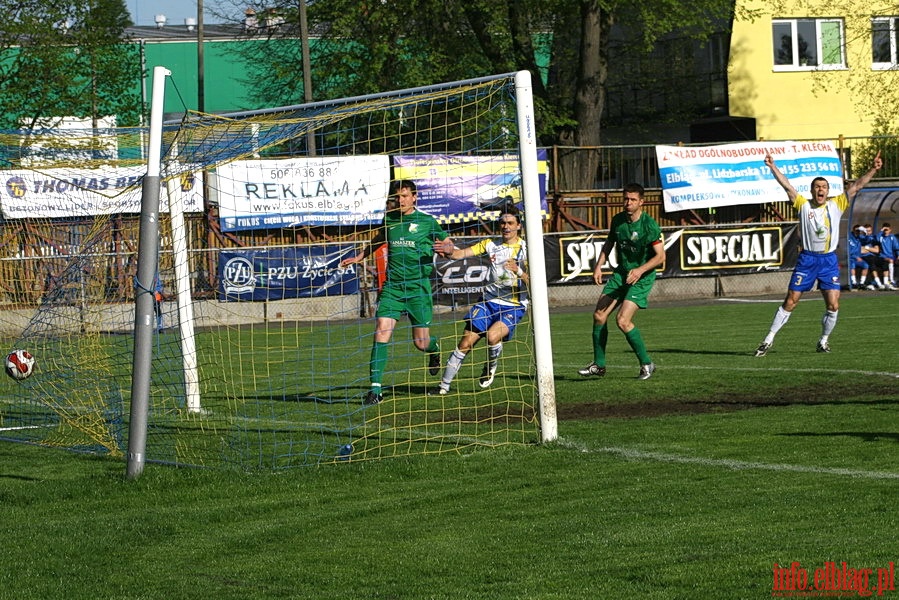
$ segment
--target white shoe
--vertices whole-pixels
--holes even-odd
[[[640,380],[646,380],[650,378],[655,371],[655,367],[654,363],[650,363],[641,365],[640,371],[637,377]]]
[[[766,355],[773,344],[774,343],[768,343],[763,341],[758,347],[755,352],[755,357],[762,357]]]

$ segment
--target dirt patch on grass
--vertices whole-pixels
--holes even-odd
[[[802,405],[832,405],[854,403],[870,403],[894,406],[899,405],[899,382],[884,381],[867,386],[863,389],[842,385],[837,382],[827,387],[783,389],[765,398],[755,394],[727,394],[701,399],[658,399],[653,401],[615,404],[599,402],[565,404],[561,402],[557,407],[558,419],[563,420],[581,420],[615,418],[633,418],[730,412],[764,407]]]

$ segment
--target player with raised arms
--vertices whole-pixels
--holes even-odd
[[[801,243],[800,253],[792,274],[785,299],[776,312],[768,333],[755,352],[756,357],[764,357],[772,347],[776,333],[786,324],[804,292],[812,290],[816,283],[825,301],[825,312],[822,318],[822,332],[816,347],[817,352],[830,353],[829,337],[837,322],[841,286],[838,259],[836,252],[839,241],[839,226],[840,218],[858,191],[868,183],[883,165],[879,150],[871,168],[862,176],[848,185],[844,193],[830,198],[828,181],[822,177],[815,177],[810,184],[810,200],[798,193],[787,177],[780,171],[771,155],[766,155],[765,162],[776,180],[784,188],[798,215]]]

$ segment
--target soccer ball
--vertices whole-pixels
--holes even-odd
[[[34,373],[35,359],[28,351],[19,349],[11,352],[6,356],[5,369],[7,375],[16,380],[23,380],[31,376]]]

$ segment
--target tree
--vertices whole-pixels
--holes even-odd
[[[313,79],[316,99],[337,98],[525,69],[532,71],[538,125],[543,143],[588,146],[600,145],[606,85],[611,69],[609,50],[614,27],[620,32],[624,50],[647,54],[660,38],[676,30],[691,38],[704,39],[723,22],[730,24],[733,0],[698,0],[690,4],[674,0],[648,0],[639,4],[622,0],[364,0],[333,0],[307,3],[313,39]],[[279,62],[269,48],[265,61],[247,57],[250,63],[266,65],[255,82],[263,99],[277,106],[302,88],[296,52],[288,62]],[[270,41],[296,37],[296,0],[278,0],[258,5],[260,13],[277,14],[281,26],[256,28],[250,35]],[[598,163],[596,158],[571,170],[582,179],[582,187],[591,187]],[[539,45],[549,57],[549,64],[541,69],[534,58]]]
[[[136,45],[123,43],[125,29],[132,24],[123,0],[0,0],[0,10],[7,20],[0,37],[0,126],[7,129],[32,127],[42,119],[69,116],[96,119],[115,114],[120,125],[138,125],[143,108],[134,82],[141,79],[140,56]]]

